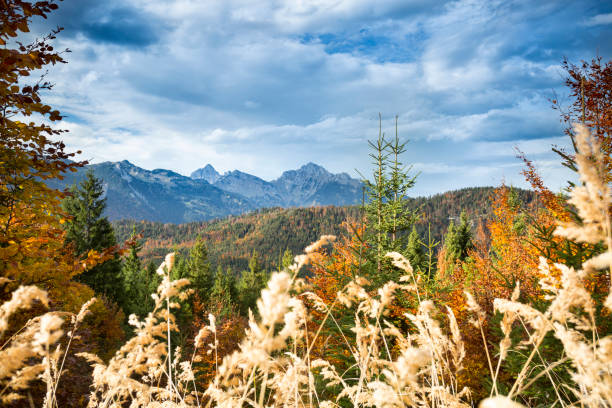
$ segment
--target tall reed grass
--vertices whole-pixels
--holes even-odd
[[[314,251],[335,237],[325,236],[305,250],[286,271],[273,273],[257,304],[256,313],[250,313],[246,335],[235,352],[218,361],[215,319],[198,333],[194,344],[215,355],[216,374],[207,389],[197,389],[194,370],[195,355],[186,356],[171,344],[171,332],[177,329],[172,312],[188,294],[186,280],[173,281],[169,278],[173,263],[173,253],[168,256],[158,271],[163,280],[153,297],[156,307],[143,321],[130,317],[135,333],[106,364],[93,354],[79,354],[94,366],[89,407],[330,407],[347,406],[372,407],[466,407],[477,403],[470,400],[470,390],[458,387],[457,375],[462,368],[465,351],[460,329],[451,309],[442,310],[419,289],[419,281],[408,261],[396,252],[385,255],[405,274],[398,282],[389,282],[374,293],[366,291],[367,280],[358,277],[338,293],[336,301],[352,308],[354,340],[345,339],[345,346],[352,362],[351,372],[340,372],[325,358],[314,359],[311,352],[321,329],[309,332],[312,306],[328,321],[335,321],[333,306],[319,298],[297,274],[309,262]],[[501,330],[504,335],[496,355],[487,354],[494,384],[490,398],[480,402],[481,407],[520,407],[522,392],[533,384],[534,378],[529,379],[529,364],[538,357],[539,347],[547,334],[552,333],[563,343],[565,359],[571,362],[574,387],[558,384],[550,377],[557,393],[549,405],[566,405],[560,393],[572,393],[578,407],[608,407],[612,405],[612,336],[601,337],[597,330],[593,297],[585,286],[585,279],[596,270],[612,271],[612,241],[610,215],[610,187],[605,181],[601,149],[585,127],[576,125],[578,153],[576,158],[582,184],[573,190],[570,202],[577,210],[583,223],[560,224],[555,234],[577,242],[604,243],[606,251],[584,263],[582,269],[576,270],[561,264],[552,265],[542,258],[539,269],[541,286],[548,294],[549,306],[543,312],[519,301],[520,284],[509,299],[494,299],[494,309],[503,315]],[[31,381],[44,381],[47,391],[39,406],[56,407],[55,391],[60,387],[64,360],[71,342],[63,349],[58,345],[63,333],[64,319],[71,318],[70,340],[74,336],[91,302],[76,316],[51,312],[35,317],[3,344],[0,350],[0,402],[24,401]],[[527,351],[527,359],[506,396],[500,394],[494,382],[512,347],[510,332],[516,324],[522,325],[529,334],[519,347]],[[0,337],[7,329],[11,315],[34,305],[48,306],[48,295],[37,287],[20,287],[0,309]],[[406,333],[385,318],[389,306],[400,291],[412,292],[419,300],[418,311],[405,314],[413,327]],[[474,324],[479,327],[482,311],[468,293],[466,302],[475,314]],[[321,384],[341,390],[332,397],[322,391]],[[558,362],[551,362],[538,376],[547,376]],[[612,287],[604,304],[612,312]],[[200,343],[211,335],[214,341],[206,346]],[[441,311],[446,315],[445,324],[437,317]]]

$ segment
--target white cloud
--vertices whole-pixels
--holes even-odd
[[[539,160],[550,160],[549,145],[560,133],[558,117],[546,101],[563,85],[558,65],[568,46],[552,40],[568,29],[566,23],[547,20],[566,7],[549,3],[462,0],[450,2],[341,0],[334,2],[319,0],[253,1],[140,0],[129,3],[158,29],[158,39],[139,47],[92,39],[83,32],[60,37],[60,48],[67,46],[74,51],[67,56],[69,64],[53,68],[51,75],[56,87],[48,100],[69,115],[67,125],[72,131],[66,139],[71,147],[86,151],[85,157],[97,161],[127,159],[145,168],[166,167],[187,174],[209,162],[222,171],[238,169],[269,179],[278,177],[282,171],[314,160],[334,171],[369,170],[367,140],[377,136],[379,111],[385,115],[384,129],[393,134],[392,115],[400,114],[399,134],[411,138],[407,160],[419,163],[424,172],[424,192],[468,185],[495,184],[502,177],[519,177],[513,148],[516,144]],[[331,49],[324,35],[333,35],[341,45]],[[110,1],[103,10],[126,4]],[[558,184],[559,173],[550,172],[551,181]],[[608,14],[599,14],[596,21],[606,21]]]
[[[606,14],[599,14],[592,17],[587,20],[585,24],[589,26],[603,25],[612,24],[612,13],[608,13]]]

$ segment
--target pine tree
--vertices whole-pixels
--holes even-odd
[[[103,214],[106,204],[103,186],[100,180],[96,178],[91,170],[86,173],[86,178],[77,186],[72,187],[69,195],[62,203],[65,211],[72,217],[70,221],[64,224],[66,232],[65,242],[74,246],[75,253],[85,258],[90,250],[102,251],[117,244],[112,226],[108,220]],[[122,295],[122,284],[120,274],[121,267],[119,257],[116,257],[96,266],[80,275],[79,280],[91,287],[97,293],[103,294],[116,301],[121,301]]]

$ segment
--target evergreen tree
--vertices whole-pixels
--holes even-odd
[[[210,303],[219,310],[214,314],[218,317],[223,317],[231,314],[237,301],[236,288],[236,282],[232,270],[228,267],[225,274],[221,265],[219,265],[216,272],[213,286],[211,290]]]
[[[188,277],[187,276],[187,267],[186,260],[182,253],[178,251],[176,248],[172,251],[175,253],[175,258],[174,265],[170,273],[170,280],[176,280]]]
[[[424,245],[416,229],[416,226],[413,226],[411,233],[408,237],[408,241],[406,249],[406,256],[409,261],[415,272],[423,273],[427,273],[427,257],[424,250]]]
[[[194,312],[193,301],[193,296],[189,296],[185,299],[176,298],[173,300],[181,306],[174,310],[175,322],[178,328],[178,331],[171,334],[171,343],[185,349],[189,338],[192,334],[191,331]],[[189,259],[186,257],[175,248],[175,260],[174,265],[170,273],[170,280],[188,279],[191,281],[189,274],[188,263]],[[189,285],[188,288],[193,290],[193,285]]]
[[[376,141],[368,141],[373,151],[370,156],[373,160],[374,169],[372,181],[364,179],[365,191],[367,198],[364,208],[367,227],[365,236],[363,240],[368,249],[365,254],[368,261],[365,266],[365,271],[374,285],[378,286],[390,280],[395,280],[399,278],[397,269],[392,267],[385,256],[387,252],[394,251],[406,254],[406,246],[408,233],[418,218],[418,210],[410,209],[407,205],[406,201],[408,190],[414,186],[416,177],[408,175],[410,168],[406,169],[400,159],[400,155],[404,153],[406,142],[400,142],[397,130],[397,116],[396,120],[396,134],[394,140],[388,141],[382,131],[382,121],[379,116],[379,135]]]
[[[287,268],[294,263],[294,256],[292,252],[289,248],[286,248],[283,254],[281,261],[281,269],[285,269]]]
[[[189,257],[186,263],[186,278],[190,280],[192,289],[194,290],[196,296],[203,302],[207,301],[210,296],[212,287],[214,283],[215,277],[211,268],[207,250],[203,239],[199,237],[189,253]]]
[[[425,256],[425,263],[426,267],[425,270],[429,278],[432,278],[437,270],[437,258],[435,255],[436,253],[435,248],[441,243],[432,237],[431,228],[431,224],[428,224],[428,238],[427,243],[423,245],[426,249]]]
[[[376,272],[379,276],[382,272],[382,260],[387,241],[387,236],[384,230],[384,206],[385,200],[388,190],[389,181],[387,175],[387,171],[389,154],[388,149],[389,145],[382,130],[382,119],[379,113],[379,134],[376,141],[368,141],[369,145],[374,151],[368,155],[373,159],[372,163],[374,166],[373,181],[363,178],[367,200],[364,208],[367,221],[366,241],[372,243],[374,254],[368,258],[373,259],[376,266]]]
[[[407,233],[418,219],[417,211],[410,209],[406,204],[407,193],[415,185],[417,176],[410,176],[411,165],[407,169],[400,160],[400,156],[406,152],[406,142],[400,142],[397,127],[398,118],[396,115],[395,122],[395,139],[388,143],[388,147],[390,154],[388,190],[383,208],[384,227],[390,236],[389,248],[387,250],[402,252],[408,238]]]
[[[138,254],[142,247],[133,235],[131,239],[130,250],[128,254],[124,259],[121,270],[122,279],[123,281],[125,298],[122,305],[126,315],[135,314],[142,318],[149,312],[153,310],[154,304],[151,294],[155,292],[160,279],[156,279],[156,270],[155,265],[150,264],[147,269],[144,268]],[[153,283],[156,286],[152,287]],[[151,265],[153,270],[151,272]]]
[[[261,291],[265,286],[267,282],[267,275],[260,264],[258,252],[253,251],[252,256],[249,261],[249,269],[241,274],[241,276],[237,286],[238,296],[240,305],[241,313],[245,315],[251,309],[255,306],[256,301],[259,297]]]
[[[456,226],[452,220],[450,224],[444,240],[444,244],[446,251],[447,261],[453,263],[457,260],[465,260],[468,256],[468,251],[473,248],[473,235],[470,222],[465,211],[462,211],[460,217],[460,223]]]
[[[161,282],[162,278],[161,276],[157,274],[157,267],[153,261],[150,261],[146,267],[145,278],[145,282],[148,287],[147,294],[147,298],[151,300],[151,306],[153,306],[152,297],[151,299],[151,294],[155,293],[158,287]]]
[[[70,221],[64,224],[66,232],[65,243],[74,245],[76,254],[85,257],[90,250],[102,251],[117,244],[112,226],[108,220],[103,214],[106,204],[103,186],[100,180],[96,178],[91,170],[86,173],[86,178],[77,186],[72,187],[69,195],[62,203],[65,211],[72,217]],[[107,296],[118,303],[122,303],[122,283],[120,277],[121,264],[117,255],[115,258],[98,265],[80,275],[78,279],[89,286],[96,292]]]

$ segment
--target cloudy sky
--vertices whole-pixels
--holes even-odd
[[[91,162],[127,160],[146,169],[167,168],[186,175],[209,162],[221,172],[236,169],[270,180],[311,160],[335,172],[370,172],[367,141],[377,136],[379,111],[383,117],[383,131],[394,135],[393,116],[399,115],[399,137],[409,140],[404,160],[421,173],[414,194],[429,194],[466,186],[509,184],[522,186],[521,163],[515,157],[515,146],[534,159],[549,185],[558,190],[567,176],[550,150],[551,145],[566,145],[558,115],[548,100],[556,95],[562,104],[569,104],[560,66],[564,56],[575,63],[599,55],[608,60],[612,54],[612,2],[591,0],[517,1],[352,0],[65,0],[47,22],[35,24],[34,31],[60,24],[64,29],[55,45],[70,48],[69,63],[52,69],[49,77],[57,84],[48,101],[68,116],[62,125],[71,131],[64,139],[72,149],[81,149]]]

